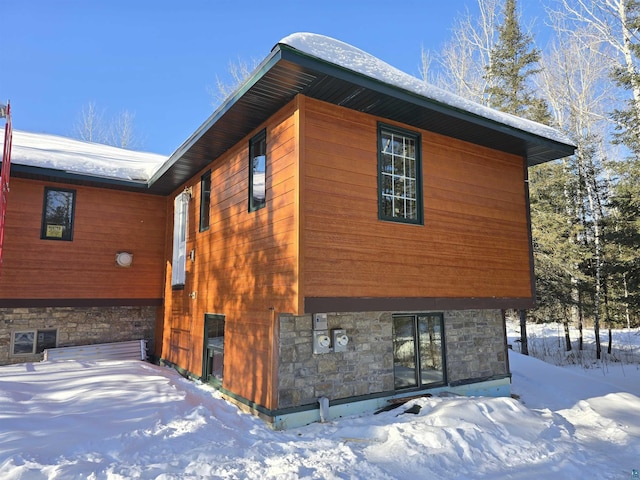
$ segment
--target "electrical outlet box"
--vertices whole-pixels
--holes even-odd
[[[345,329],[334,329],[331,331],[332,335],[332,343],[334,352],[346,352],[349,341],[348,337]]]
[[[331,339],[327,330],[317,330],[313,332],[313,354],[325,354],[331,352]]]
[[[327,314],[325,313],[317,313],[312,315],[313,321],[313,329],[314,331],[323,330],[328,330],[328,325]]]

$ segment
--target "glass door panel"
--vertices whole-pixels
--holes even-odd
[[[443,359],[441,315],[423,315],[418,317],[419,346],[420,358],[421,384],[425,385],[444,381],[443,368]]]
[[[398,316],[393,318],[394,336],[393,334],[394,357],[394,383],[395,389],[399,389],[413,387],[417,387],[417,374],[415,336],[415,316]]]

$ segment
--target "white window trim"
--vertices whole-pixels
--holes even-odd
[[[31,329],[15,330],[11,331],[10,356],[26,356],[38,354],[40,353],[35,351],[38,349],[38,336],[40,332],[49,331],[55,331],[56,347],[58,343],[58,328],[43,328],[39,329]],[[33,334],[32,346],[30,352],[23,352],[15,353],[15,339],[17,334]]]
[[[188,211],[190,196],[189,192],[183,192],[176,196],[174,202],[174,221],[173,244],[172,267],[171,283],[172,287],[180,286],[184,286],[186,278],[187,237],[188,217]]]
[[[16,330],[11,332],[11,342],[10,351],[12,356],[16,356],[33,355],[35,351],[36,347],[37,339],[37,329],[26,329],[24,330]],[[31,352],[25,352],[15,353],[15,340],[17,334],[24,334],[29,333],[33,334],[32,348]]]

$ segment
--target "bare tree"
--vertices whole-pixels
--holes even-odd
[[[229,66],[228,71],[231,76],[231,80],[228,82],[223,81],[220,77],[216,75],[216,84],[215,88],[210,88],[209,91],[213,98],[212,105],[215,107],[222,103],[228,97],[249,77],[255,68],[259,65],[259,60],[253,59],[250,63],[240,58],[235,62],[229,62]]]
[[[100,111],[94,102],[90,102],[82,108],[75,125],[72,135],[76,138],[86,141],[105,144],[129,149],[139,147],[141,143],[140,138],[136,131],[134,123],[135,118],[135,114],[127,110],[123,111],[109,121],[105,121],[105,110]]]
[[[464,98],[484,104],[489,104],[485,94],[492,82],[487,73],[491,60],[490,54],[498,39],[498,28],[502,4],[502,0],[477,0],[479,11],[479,16],[473,16],[468,9],[455,22],[452,31],[452,38],[447,42],[439,53],[433,55],[428,51],[423,50],[422,54],[423,60],[422,77],[435,84]],[[441,66],[431,77],[424,67],[431,65],[430,56]]]
[[[107,136],[107,131],[104,125],[104,111],[99,111],[95,103],[96,102],[90,102],[82,108],[73,130],[73,135],[80,140],[99,143],[105,143]]]
[[[111,123],[109,133],[109,144],[123,148],[135,148],[138,143],[138,139],[136,135],[134,124],[135,114],[124,109]]]
[[[606,42],[611,48],[603,52],[609,66],[613,62],[621,65],[629,77],[635,80],[631,83],[630,88],[636,113],[636,118],[640,118],[640,82],[637,75],[638,71],[637,59],[634,55],[634,42],[638,43],[638,32],[630,18],[637,7],[637,2],[626,0],[561,0],[562,9],[554,12],[553,15],[565,18],[565,28],[568,32],[575,30],[575,25],[588,25],[589,29],[584,31],[585,35],[581,39],[583,46],[588,47],[598,42]]]

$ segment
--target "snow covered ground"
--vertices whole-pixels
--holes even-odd
[[[376,415],[368,414],[276,433],[254,417],[240,412],[208,387],[184,379],[172,370],[136,361],[34,363],[0,367],[0,477],[4,479],[247,479],[522,479],[630,479],[634,468],[640,470],[640,332],[619,331],[619,346],[628,354],[623,361],[589,362],[561,368],[512,351],[510,358],[515,398],[471,398],[447,396],[415,400],[398,409]],[[558,328],[532,326],[529,333],[534,350],[542,341],[557,346]],[[415,404],[422,407],[417,415],[403,412]],[[515,326],[509,325],[509,338],[516,339]]]

